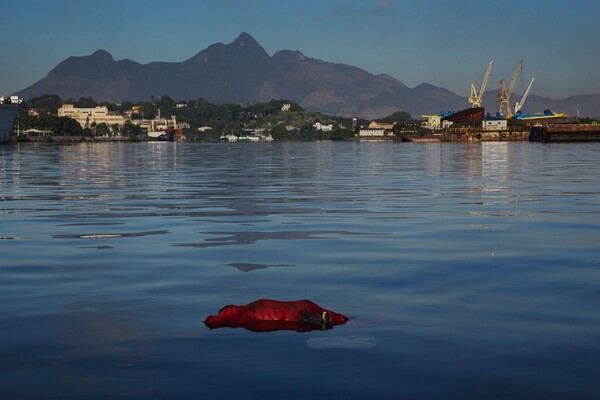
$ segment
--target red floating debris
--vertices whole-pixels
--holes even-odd
[[[263,332],[281,330],[292,330],[300,332],[305,332],[320,329],[330,329],[336,325],[345,324],[349,319],[345,316],[323,308],[309,300],[281,301],[262,299],[245,305],[229,305],[222,308],[216,316],[208,316],[204,322],[210,329],[225,327],[237,328],[242,327],[252,331]]]

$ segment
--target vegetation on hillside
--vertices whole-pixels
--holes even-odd
[[[47,130],[66,136],[106,136],[114,135],[134,137],[142,133],[141,128],[135,123],[144,119],[152,119],[160,115],[164,117],[174,116],[178,122],[187,122],[190,128],[183,131],[188,140],[214,141],[224,134],[241,132],[246,129],[261,130],[270,133],[275,140],[345,140],[353,138],[357,128],[369,122],[364,120],[357,120],[354,126],[351,118],[335,117],[307,111],[295,102],[283,100],[272,100],[266,103],[215,105],[202,98],[181,102],[177,102],[168,96],[152,97],[147,102],[99,103],[88,97],[77,100],[69,99],[64,101],[57,95],[47,95],[33,98],[22,103],[17,121],[20,130],[34,129]],[[100,124],[85,128],[70,118],[57,116],[58,109],[65,103],[81,108],[92,108],[98,106],[106,106],[109,111],[121,114],[135,110],[131,117],[123,126]],[[384,122],[398,122],[402,124],[414,124],[415,120],[407,112],[398,112],[380,120]],[[324,125],[332,125],[332,131],[317,130],[313,125],[318,122]],[[33,109],[38,115],[30,115]]]

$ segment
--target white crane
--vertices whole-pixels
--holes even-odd
[[[517,77],[521,70],[524,59],[521,59],[518,64],[514,72],[510,83],[508,88],[506,88],[505,83],[505,79],[500,80],[500,89],[499,93],[497,97],[500,103],[499,113],[504,115],[509,116],[511,112],[510,105],[510,97],[516,83]]]
[[[533,83],[535,78],[532,78],[532,79],[526,90],[521,99],[521,100],[516,102],[515,105],[515,110],[514,114],[516,115],[523,107],[523,105],[524,105],[528,95]]]
[[[493,60],[489,62],[480,90],[478,92],[475,86],[475,82],[471,83],[471,93],[468,100],[472,105],[472,107],[481,107],[482,102],[482,98],[488,81],[492,66]]]

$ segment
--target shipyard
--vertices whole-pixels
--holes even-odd
[[[493,60],[489,63],[479,90],[475,82],[471,83],[470,95],[468,101],[472,107],[456,112],[443,112],[433,115],[421,115],[424,120],[419,130],[400,134],[402,141],[411,142],[557,142],[600,141],[600,124],[581,124],[579,116],[570,117],[565,114],[547,109],[542,112],[527,114],[522,111],[534,82],[532,78],[521,98],[511,108],[511,97],[524,61],[521,58],[512,74],[512,78],[508,84],[505,79],[501,79],[497,96],[499,103],[499,110],[493,114],[487,113],[482,105],[483,96],[490,76]]]

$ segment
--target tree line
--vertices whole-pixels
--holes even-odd
[[[353,123],[351,118],[332,116],[306,111],[296,102],[284,100],[273,100],[263,103],[241,104],[226,103],[217,105],[202,98],[178,102],[166,95],[157,97],[151,96],[148,101],[134,103],[125,101],[120,103],[98,102],[89,97],[83,97],[78,100],[71,99],[63,100],[58,95],[46,95],[25,100],[20,106],[20,110],[16,122],[21,130],[34,129],[49,130],[58,135],[71,136],[105,136],[116,135],[130,137],[136,137],[144,133],[137,122],[154,118],[160,115],[168,118],[174,115],[178,122],[186,122],[190,127],[183,132],[189,140],[218,140],[222,134],[242,132],[245,128],[268,131],[275,140],[344,140],[353,138],[359,126],[365,125],[369,122],[360,118]],[[123,125],[92,124],[88,127],[83,127],[76,121],[70,118],[57,116],[57,111],[64,104],[72,104],[78,108],[93,108],[99,106],[106,106],[108,110],[121,115],[135,110],[130,119]],[[408,113],[399,112],[380,120],[385,122],[415,123]],[[316,130],[313,126],[316,122],[333,126],[331,131]],[[30,110],[35,110],[38,115],[31,115]]]

